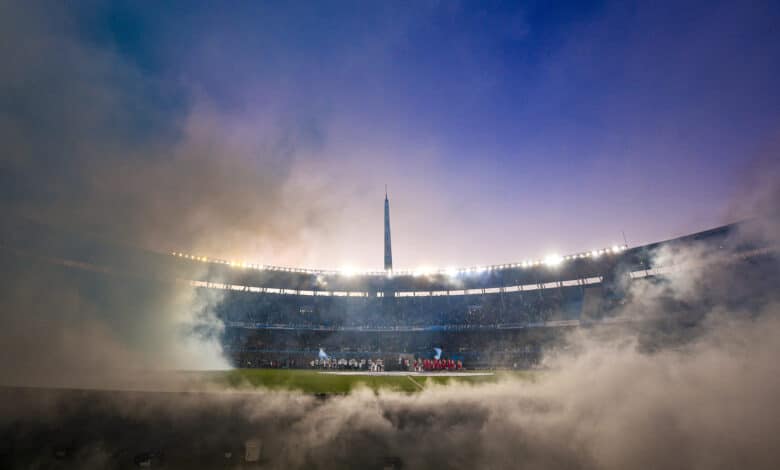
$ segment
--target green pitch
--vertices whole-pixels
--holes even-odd
[[[294,390],[306,393],[315,393],[330,394],[347,393],[360,387],[367,387],[376,391],[380,389],[407,392],[417,392],[434,384],[449,384],[453,383],[472,384],[492,383],[507,377],[513,377],[532,381],[537,374],[527,371],[498,372],[491,376],[435,377],[420,376],[368,375],[363,376],[322,374],[314,370],[258,369],[236,369],[231,371],[215,373],[213,380],[231,388],[262,387],[277,390]]]

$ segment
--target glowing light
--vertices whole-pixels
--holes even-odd
[[[544,262],[547,266],[554,267],[559,265],[563,262],[563,258],[559,255],[555,254],[552,254],[545,257]]]
[[[341,267],[340,274],[346,277],[351,277],[357,274],[358,270],[351,266],[347,266],[342,268]]]
[[[435,270],[429,267],[420,267],[416,269],[415,269],[413,273],[413,276],[424,276],[432,274]]]
[[[566,255],[551,254],[541,259],[527,259],[521,262],[481,266],[436,268],[428,266],[420,267],[416,269],[394,271],[390,270],[359,270],[351,266],[347,266],[339,270],[329,270],[256,264],[243,261],[226,260],[174,251],[168,253],[172,256],[200,262],[223,264],[233,267],[296,273],[301,273],[317,275],[341,275],[346,277],[361,276],[385,276],[389,278],[396,276],[424,276],[439,275],[453,278],[471,273],[482,274],[499,270],[534,267],[542,265],[553,267],[561,264],[566,261],[588,258],[596,259],[602,255],[617,254],[629,249],[627,244],[620,245],[616,244],[606,248]]]

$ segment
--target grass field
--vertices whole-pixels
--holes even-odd
[[[215,372],[212,380],[233,388],[250,386],[267,388],[277,390],[294,390],[306,393],[331,394],[347,393],[359,387],[368,387],[376,391],[382,389],[406,392],[417,392],[434,384],[445,384],[454,383],[471,384],[492,383],[505,378],[512,377],[524,380],[534,380],[538,373],[527,371],[503,371],[491,376],[442,377],[373,375],[368,376],[336,375],[322,374],[314,370],[260,369],[236,369],[226,372]]]

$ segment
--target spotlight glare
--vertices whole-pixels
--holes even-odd
[[[432,268],[428,267],[420,267],[416,269],[415,269],[413,273],[413,276],[417,277],[418,276],[425,276],[429,275],[435,271]]]
[[[555,254],[552,254],[545,257],[544,262],[547,266],[554,267],[559,265],[563,262],[563,258],[559,255]]]

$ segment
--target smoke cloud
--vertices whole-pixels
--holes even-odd
[[[42,5],[3,3],[1,55],[14,65],[0,82],[0,96],[7,105],[0,114],[0,131],[4,147],[1,170],[3,204],[8,210],[51,223],[165,252],[180,248],[230,258],[247,249],[239,240],[254,240],[262,253],[282,249],[328,212],[313,196],[317,187],[293,185],[292,178],[297,157],[318,145],[316,134],[297,124],[282,110],[272,109],[225,114],[207,97],[183,85],[170,89],[128,62],[112,49],[94,47],[75,33],[77,18],[62,10],[42,12]]]
[[[243,253],[268,254],[303,249],[303,240],[324,216],[333,218],[314,196],[322,184],[299,173],[300,157],[320,145],[315,126],[299,123],[294,116],[270,103],[265,109],[226,113],[208,97],[184,83],[165,83],[124,58],[118,50],[98,46],[82,33],[84,19],[62,5],[45,5],[34,2],[3,2],[0,6],[0,56],[9,66],[0,79],[0,209],[4,213],[3,239],[36,239],[39,230],[72,231],[77,237],[108,240],[118,245],[115,257],[120,265],[140,249],[164,252],[178,250],[236,259]],[[155,282],[158,273],[147,272],[148,281],[64,269],[14,252],[15,245],[3,245],[0,279],[0,326],[4,338],[0,347],[0,373],[4,382],[23,383],[29,374],[55,382],[80,380],[85,370],[102,375],[131,368],[226,368],[217,340],[221,325],[209,311],[219,298],[210,293],[195,292],[185,284]],[[90,258],[82,246],[59,239],[58,248],[78,261]]]
[[[363,391],[324,399],[293,393],[268,392],[196,393],[65,392],[5,390],[0,425],[8,449],[27,439],[38,439],[40,454],[67,448],[78,465],[116,465],[146,451],[163,452],[168,462],[198,462],[205,467],[240,462],[247,440],[259,441],[267,468],[379,468],[397,458],[405,468],[427,468],[444,465],[451,468],[606,468],[774,468],[780,457],[771,437],[780,430],[780,414],[776,402],[780,381],[776,373],[780,327],[776,305],[753,320],[723,320],[708,333],[683,346],[649,354],[640,351],[635,338],[625,337],[612,342],[580,337],[578,354],[562,354],[548,360],[552,369],[533,383],[508,380],[481,386],[454,385],[433,387],[414,394]],[[224,452],[232,452],[232,459],[225,459]]]

